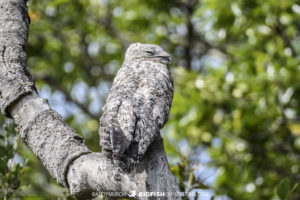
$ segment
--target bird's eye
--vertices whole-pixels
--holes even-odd
[[[145,51],[146,53],[152,56],[153,54],[154,56],[154,52],[150,51]]]

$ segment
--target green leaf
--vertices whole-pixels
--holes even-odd
[[[280,200],[284,200],[287,199],[288,194],[291,187],[291,184],[289,178],[283,178],[285,179],[281,180],[275,188],[275,192],[276,196],[280,198]]]

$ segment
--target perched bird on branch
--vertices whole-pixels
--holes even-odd
[[[104,153],[113,159],[114,163],[124,171],[129,171],[133,169],[146,152],[148,147],[160,133],[160,130],[168,120],[170,110],[173,96],[173,81],[168,66],[171,61],[170,55],[157,45],[136,43],[129,46],[126,52],[125,61],[114,79],[113,84],[103,109],[103,114],[100,120],[100,127],[99,132],[101,145]]]

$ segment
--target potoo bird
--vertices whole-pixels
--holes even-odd
[[[114,80],[103,110],[103,115],[101,116],[99,133],[100,137],[100,143],[104,153],[110,155],[116,165],[118,165],[124,171],[129,171],[133,169],[146,152],[148,147],[155,138],[160,134],[160,130],[168,120],[170,110],[173,96],[173,81],[168,66],[171,61],[170,55],[157,45],[136,43],[129,46],[126,52],[124,63],[118,72]]]

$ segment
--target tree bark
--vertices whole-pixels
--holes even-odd
[[[116,198],[119,195],[130,194],[132,199],[182,199],[178,194],[179,190],[177,185],[175,179],[170,172],[167,159],[163,145],[163,141],[161,137],[155,140],[148,150],[143,159],[133,171],[127,174],[114,169],[111,159],[100,153],[93,153],[87,147],[83,139],[71,128],[67,125],[59,114],[51,109],[47,101],[39,97],[34,84],[27,67],[27,58],[24,50],[27,39],[30,20],[27,12],[26,0],[0,0],[0,112],[8,117],[13,118],[18,127],[18,131],[25,144],[29,147],[40,160],[49,172],[58,182],[69,190],[70,194],[74,195],[78,199],[89,199],[104,193]]]

